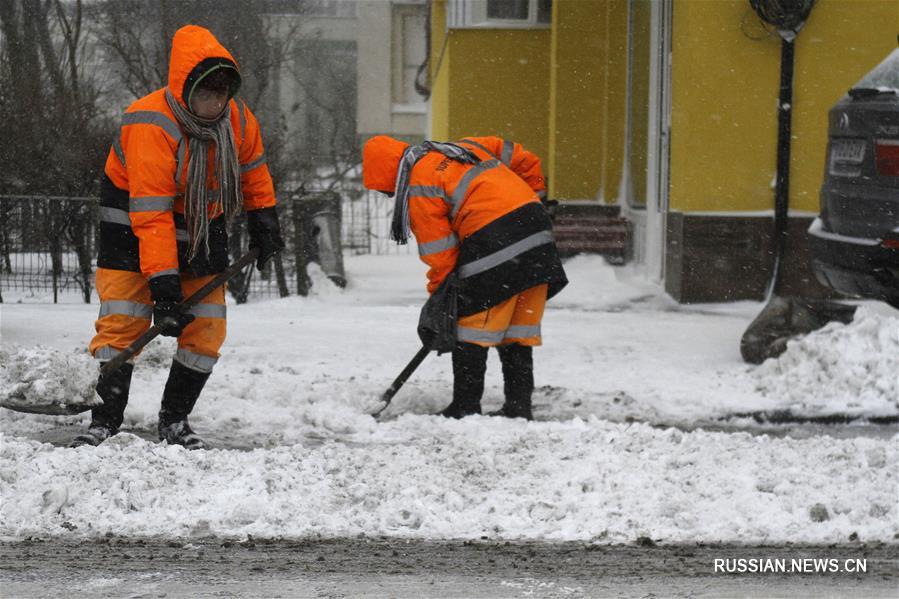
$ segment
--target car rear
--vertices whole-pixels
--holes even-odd
[[[809,232],[815,258],[813,265],[817,277],[824,284],[841,293],[884,300],[899,308],[899,50],[895,50],[832,108],[829,114],[829,137],[824,181],[821,191],[821,213],[811,226]]]

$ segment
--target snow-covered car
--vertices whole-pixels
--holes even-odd
[[[814,259],[812,268],[821,283],[841,293],[886,301],[899,308],[899,48],[858,82],[829,112],[829,139],[824,180],[820,194],[820,216],[813,221],[809,231]]]

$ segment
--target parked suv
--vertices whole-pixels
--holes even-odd
[[[841,293],[883,300],[899,309],[899,48],[856,84],[829,112],[829,138],[824,180],[820,194],[821,212],[809,229],[814,257],[814,272],[821,283]]]

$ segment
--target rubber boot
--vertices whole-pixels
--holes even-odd
[[[133,364],[126,362],[117,370],[109,375],[100,377],[95,388],[103,402],[102,406],[92,409],[92,417],[88,430],[74,439],[69,447],[78,447],[84,445],[96,446],[117,433],[122,423],[125,409],[128,401],[133,370]]]
[[[481,407],[480,403],[483,392],[488,348],[459,341],[452,353],[453,372],[454,376],[453,397],[451,404],[441,412],[442,417],[459,418],[474,414],[481,414]]]
[[[189,368],[176,361],[173,361],[163,395],[161,410],[159,414],[158,432],[160,441],[166,440],[169,444],[181,445],[189,449],[205,449],[205,443],[191,428],[188,421],[188,416],[191,412],[210,374],[197,371]]]
[[[534,388],[532,347],[513,343],[498,348],[503,371],[505,402],[500,410],[489,414],[493,416],[503,416],[513,418],[523,418],[527,420],[532,420],[532,395]]]

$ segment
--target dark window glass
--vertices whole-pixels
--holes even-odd
[[[487,0],[487,18],[492,19],[517,20],[528,20],[529,0]]]
[[[552,6],[552,0],[537,0],[537,23],[544,24],[548,24],[551,22]]]

